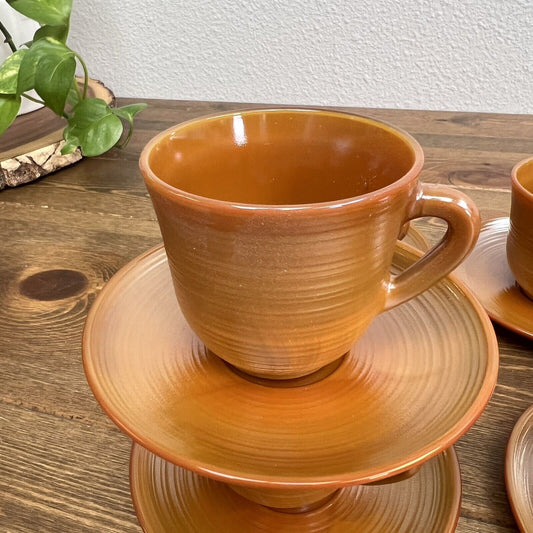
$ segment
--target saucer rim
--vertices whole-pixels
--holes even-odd
[[[533,321],[531,325],[531,330],[524,329],[513,321],[507,320],[489,306],[485,306],[483,298],[476,296],[490,318],[495,322],[504,328],[529,339],[533,339]],[[530,303],[529,299],[525,296],[515,284],[511,285],[504,285],[503,283],[498,287],[501,289],[509,289],[512,297],[514,301],[518,301],[526,303]],[[505,220],[509,223],[510,217],[496,217],[484,221],[481,226],[480,235],[484,230],[488,232],[488,228],[496,223],[500,223]],[[504,234],[506,239],[508,232],[508,224],[506,224],[507,229],[504,231],[493,231],[492,234],[501,235],[502,243],[498,242],[503,248],[505,253],[505,247]],[[464,269],[464,265],[460,265],[459,270]],[[475,296],[475,289],[470,289]],[[467,283],[461,279],[462,283]],[[531,306],[533,310],[533,302]]]
[[[482,414],[491,398],[496,385],[499,365],[499,347],[494,329],[486,312],[468,287],[453,274],[445,275],[439,283],[446,280],[460,290],[465,299],[465,303],[473,308],[478,319],[480,328],[487,346],[485,374],[475,400],[463,416],[438,439],[406,457],[389,465],[385,471],[376,472],[372,469],[312,477],[293,477],[287,478],[279,475],[251,473],[247,474],[235,468],[223,468],[190,459],[184,453],[178,456],[168,452],[159,444],[135,429],[122,422],[120,415],[115,414],[113,407],[108,403],[92,369],[87,354],[90,350],[89,345],[92,330],[106,293],[110,292],[141,263],[150,259],[167,262],[164,246],[161,242],[132,260],[116,272],[97,296],[88,314],[83,333],[82,350],[83,367],[87,380],[96,399],[106,414],[120,430],[146,449],[171,463],[199,474],[216,480],[250,487],[291,488],[341,487],[375,482],[400,474],[423,463],[449,448],[468,431]],[[397,241],[396,253],[408,258],[420,258],[424,253],[408,244]]]
[[[459,458],[454,446],[453,445],[448,448],[443,450],[438,455],[427,460],[435,459],[440,454],[448,454],[447,460],[445,459],[448,471],[453,479],[453,484],[456,488],[453,492],[453,500],[451,504],[452,512],[448,516],[448,520],[443,530],[437,533],[455,533],[460,518],[463,492],[462,487],[462,476]],[[148,522],[144,513],[141,511],[138,496],[134,491],[134,458],[135,454],[146,452],[174,466],[174,468],[184,468],[180,466],[168,461],[142,446],[138,442],[132,441],[129,457],[128,475],[130,495],[135,514],[143,533],[150,533]],[[221,484],[226,482],[222,480],[213,479]],[[403,482],[399,482],[394,485],[399,486]],[[201,475],[197,471],[195,475]]]
[[[507,443],[505,455],[505,484],[509,502],[517,524],[522,532],[526,533],[533,525],[533,501],[528,507],[526,499],[520,496],[514,471],[514,466],[516,462],[516,453],[518,450],[518,445],[521,434],[525,429],[530,430],[533,434],[533,405],[530,405],[520,416],[514,425]],[[529,509],[529,514],[525,516],[521,511]],[[533,464],[533,457],[530,462]],[[526,518],[530,521],[525,522]]]

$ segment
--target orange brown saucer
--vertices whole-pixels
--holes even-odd
[[[417,229],[411,223],[407,232],[403,239],[400,241],[411,246],[423,252],[427,252],[429,250],[430,246],[427,240],[423,234]]]
[[[403,532],[414,533],[452,533],[455,529],[460,511],[461,487],[459,467],[453,447],[425,463],[417,474],[406,480],[386,485],[346,487],[337,491],[330,500],[314,510],[298,513],[279,512],[249,501],[239,495],[225,484],[196,474],[167,462],[134,443],[130,463],[130,482],[133,501],[141,525],[145,533],[187,532],[192,533],[252,533],[263,532],[292,533],[296,532],[379,533]]]
[[[337,488],[381,480],[405,471],[443,452],[468,430],[485,408],[497,380],[498,350],[494,331],[486,314],[468,290],[449,276],[420,296],[376,318],[369,329],[331,374],[316,382],[296,387],[274,387],[245,380],[217,357],[207,351],[187,325],[174,296],[165,252],[162,246],[152,250],[127,265],[107,284],[91,308],[84,333],[83,350],[85,372],[95,395],[112,420],[134,440],[163,459],[206,477],[254,488],[287,489]],[[400,244],[394,259],[395,271],[407,268],[420,254]]]
[[[517,523],[522,533],[533,533],[533,405],[524,412],[515,425],[508,442],[505,461],[505,478],[508,497]]]
[[[506,243],[509,226],[509,218],[499,218],[483,223],[477,244],[471,254],[458,268],[455,272],[459,277],[474,293],[489,315],[494,321],[519,334],[533,339],[533,301],[526,297],[516,283],[507,262],[506,251]]]

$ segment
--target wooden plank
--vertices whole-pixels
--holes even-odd
[[[41,209],[13,204],[0,205],[0,228],[11,228],[3,235],[0,263],[0,363],[2,370],[0,401],[63,416],[94,420],[100,418],[101,414],[87,385],[81,364],[81,335],[88,309],[103,286],[121,266],[161,241],[158,225],[154,220],[144,221],[130,217],[105,216],[95,213]],[[47,300],[24,294],[20,287],[35,275],[51,272],[52,276],[41,290],[51,290]],[[59,275],[54,277],[54,271],[76,272],[86,285],[71,288],[72,295],[64,292],[64,279]]]
[[[395,109],[351,107],[333,107],[333,109],[369,116],[395,125],[413,133],[421,133],[450,135],[498,138],[502,136],[520,139],[533,139],[533,115],[514,115],[490,113],[412,110],[401,110]],[[142,129],[148,125],[167,124],[172,125],[178,122],[209,114],[242,109],[251,109],[275,107],[294,107],[265,103],[246,104],[234,102],[212,102],[181,100],[148,99],[149,110],[138,116],[138,127]],[[117,98],[118,105],[123,105],[135,102],[133,98]]]
[[[472,524],[461,523],[458,532],[484,531],[492,531],[489,526],[497,526],[496,531],[518,531],[509,507],[504,480],[504,461],[506,444],[515,423],[525,408],[533,403],[533,391],[529,391],[529,384],[533,382],[533,369],[530,358],[525,352],[531,350],[532,342],[499,328],[498,334],[501,357],[498,385],[492,398],[483,414],[466,435],[461,438],[456,447],[461,467],[463,488],[462,517],[476,523],[478,529],[471,529]]]
[[[140,529],[131,503],[128,478],[130,441],[115,429],[34,411],[0,402],[0,473],[0,531],[8,533],[26,533],[31,532],[50,533],[65,532],[88,533],[105,532],[140,533]]]
[[[83,214],[117,215],[132,219],[145,220],[155,220],[155,215],[146,189],[136,162],[127,162],[119,160],[107,160],[104,165],[100,159],[85,159],[73,167],[67,168],[52,176],[21,188],[4,190],[0,194],[0,206],[9,204],[24,205],[30,207],[68,212],[77,212],[79,217]]]

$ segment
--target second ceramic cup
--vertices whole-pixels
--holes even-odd
[[[418,177],[423,165],[423,150],[411,136],[381,122],[347,113],[310,109],[263,109],[210,116],[180,124],[152,139],[141,153],[140,166],[158,218],[178,302],[192,329],[212,352],[241,370],[255,376],[285,380],[309,374],[340,358],[367,328],[376,315],[419,294],[452,270],[471,251],[479,231],[479,214],[470,199],[449,187],[419,184]],[[446,219],[450,228],[441,242],[407,271],[392,277],[390,270],[398,236],[407,220],[428,216]]]
[[[507,242],[507,257],[510,268],[516,280],[523,291],[529,298],[533,299],[533,158],[529,158],[517,164],[513,169],[511,175],[511,199],[510,227]]]

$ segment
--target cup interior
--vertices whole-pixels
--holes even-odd
[[[377,190],[392,184],[409,172],[421,157],[417,143],[408,136],[382,123],[356,115],[318,110],[286,110],[280,109],[237,112],[191,121],[178,126],[158,137],[148,148],[145,164],[153,179],[159,179],[172,187],[191,194],[218,200],[247,204],[276,205],[321,203],[351,198]]]

